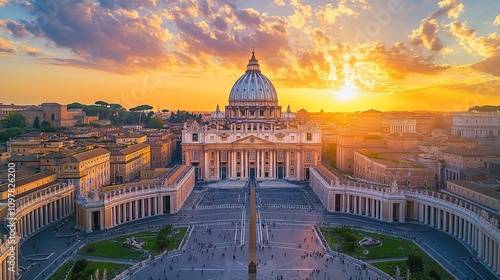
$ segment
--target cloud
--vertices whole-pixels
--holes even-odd
[[[500,36],[496,33],[492,33],[487,36],[481,36],[477,37],[477,31],[468,27],[466,22],[455,21],[446,26],[450,35],[454,36],[458,40],[460,45],[469,53],[475,55],[480,55],[485,58],[481,61],[470,66],[473,67],[472,68],[495,76],[500,77],[500,70],[498,66],[500,63]]]
[[[30,56],[37,57],[43,54],[43,50],[42,52],[40,49],[32,47],[25,45],[20,45],[20,50],[24,52],[28,55]]]
[[[348,17],[352,17],[356,18],[359,14],[358,9],[368,10],[370,7],[366,1],[362,0],[354,1],[340,0],[337,5],[337,7],[330,3],[329,3],[324,6],[319,6],[315,11],[316,16],[319,20],[323,27],[324,26],[335,23],[337,19],[344,16]]]
[[[369,60],[379,63],[381,69],[386,72],[389,77],[395,79],[400,79],[404,78],[411,73],[415,73],[425,75],[438,75],[450,67],[448,66],[435,65],[434,61],[434,56],[424,56],[416,54],[414,50],[409,49],[404,43],[396,43],[391,47],[387,47],[379,43],[370,51]]]
[[[0,0],[0,7],[4,7],[8,5],[7,4],[8,0]]]
[[[458,0],[443,0],[439,2],[438,1],[438,6],[440,9],[432,14],[430,17],[431,19],[435,19],[441,16],[446,15],[448,18],[452,18],[457,19],[464,10],[464,5]]]
[[[135,2],[129,6],[128,1],[94,2],[90,0],[71,1],[57,7],[57,16],[41,17],[45,14],[42,8],[43,1],[39,0],[30,5],[22,6],[34,16],[34,20],[3,21],[2,25],[15,37],[25,37],[29,34],[36,37],[45,39],[56,47],[69,49],[75,57],[53,59],[47,58],[46,62],[58,65],[92,68],[104,70],[108,67],[114,71],[121,73],[131,73],[145,70],[149,71],[160,68],[168,61],[165,45],[172,36],[167,29],[162,28],[162,19],[154,13],[145,13],[139,17],[132,16],[124,10],[133,8],[140,4],[153,6],[155,1],[143,1]],[[116,10],[110,10],[116,7]]]
[[[24,20],[20,20],[20,23],[17,22],[12,20],[0,20],[0,26],[9,31],[9,33],[13,36],[17,38],[26,38],[30,36],[31,34],[29,30],[25,26],[29,24],[28,22]]]
[[[16,50],[12,44],[12,43],[8,41],[1,37],[0,38],[0,55],[13,55],[16,51]]]
[[[500,25],[500,15],[496,16],[496,17],[493,22],[493,25],[496,26]]]
[[[287,4],[283,1],[285,0],[273,0],[274,4],[278,5],[279,6],[284,6]]]
[[[419,28],[412,31],[412,33],[410,36],[410,43],[416,46],[425,47],[430,50],[435,51],[439,51],[443,48],[443,44],[437,34],[439,30],[439,25],[436,19],[431,19],[427,18],[423,19]]]

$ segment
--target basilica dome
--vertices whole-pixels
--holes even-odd
[[[278,100],[276,91],[270,80],[260,72],[258,61],[255,57],[253,50],[252,52],[252,56],[248,63],[246,73],[239,78],[232,87],[229,98],[229,103],[240,102],[271,102],[276,104]]]

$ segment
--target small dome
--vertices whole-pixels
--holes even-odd
[[[210,119],[213,120],[224,120],[225,118],[224,114],[220,111],[219,106],[220,105],[217,105],[216,110],[211,116]]]
[[[285,121],[292,121],[296,119],[296,117],[294,113],[290,111],[290,107],[288,104],[287,111],[285,112],[281,115],[281,119]]]

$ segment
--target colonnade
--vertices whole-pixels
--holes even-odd
[[[54,195],[52,199],[46,200],[40,200],[39,203],[33,204],[18,213],[16,218],[17,230],[18,234],[22,239],[30,235],[51,223],[69,215],[74,211],[75,200],[73,191],[71,191],[62,196],[58,196]]]
[[[440,230],[461,240],[473,249],[479,258],[483,260],[491,268],[498,273],[500,270],[500,262],[499,249],[500,243],[498,229],[492,233],[490,230],[485,230],[484,223],[488,223],[481,217],[476,217],[469,215],[472,213],[464,213],[452,208],[448,208],[439,207],[435,204],[422,202],[417,203],[418,207],[418,221]]]
[[[17,238],[16,243],[14,247],[6,240],[0,244],[0,280],[14,280],[18,274],[19,257],[18,246],[19,238]],[[14,255],[9,255],[9,254],[13,248]]]
[[[170,213],[172,209],[164,209],[163,200],[164,196],[139,199],[133,201],[127,202],[111,207],[111,226],[113,227],[117,225],[141,218],[157,215],[159,214]],[[170,195],[165,197],[170,201]]]
[[[415,220],[444,232],[461,240],[473,250],[474,254],[496,273],[500,275],[500,230],[498,220],[479,208],[464,205],[464,203],[457,200],[452,200],[441,193],[424,191],[414,191],[397,187],[383,187],[367,184],[361,184],[345,181],[340,182],[332,173],[324,168],[311,168],[310,185],[329,212],[345,212],[367,216],[372,218],[389,222],[396,221],[404,223],[406,219]]]

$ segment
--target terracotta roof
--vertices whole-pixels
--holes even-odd
[[[480,184],[469,181],[461,180],[452,180],[448,182],[452,183],[471,190],[482,194],[492,198],[500,200],[500,192],[498,192],[492,189],[491,186],[481,186]],[[500,186],[500,184],[497,185]]]
[[[123,149],[117,150],[111,150],[111,155],[126,155],[137,151],[151,146],[147,145],[149,144],[142,143],[138,143],[140,144],[136,144]]]

